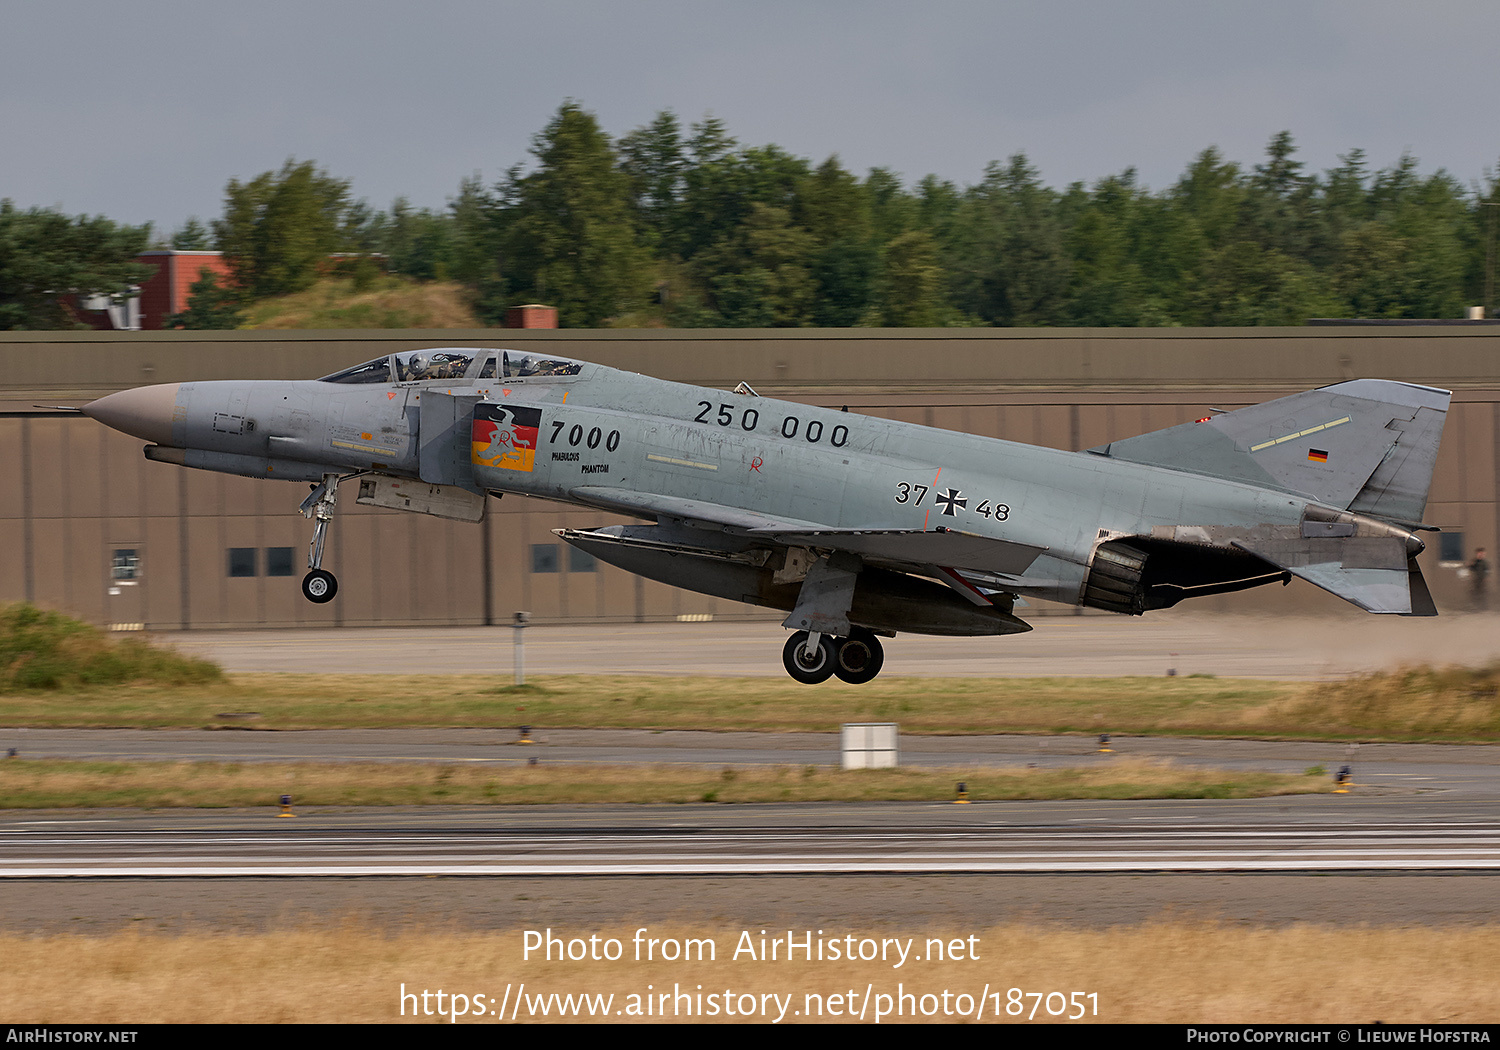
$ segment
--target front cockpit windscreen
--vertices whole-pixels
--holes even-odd
[[[386,384],[392,382],[389,357],[382,357],[324,377],[319,381],[343,384]]]

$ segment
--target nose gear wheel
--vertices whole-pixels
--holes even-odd
[[[302,582],[302,590],[304,595],[309,601],[320,604],[326,603],[332,600],[337,592],[337,582],[332,573],[319,569],[308,572]]]

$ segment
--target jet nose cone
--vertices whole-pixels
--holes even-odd
[[[121,391],[96,400],[82,408],[84,414],[114,429],[152,443],[170,446],[175,445],[172,434],[174,413],[180,384],[162,384]]]

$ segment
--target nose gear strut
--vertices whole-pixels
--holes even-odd
[[[337,501],[337,490],[340,479],[339,474],[327,473],[300,506],[299,511],[304,517],[314,520],[313,535],[309,550],[308,563],[309,571],[302,581],[302,592],[309,601],[320,604],[331,601],[337,593],[337,581],[335,576],[321,568],[327,530]]]

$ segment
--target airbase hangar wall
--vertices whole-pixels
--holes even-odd
[[[1426,517],[1445,532],[1431,537],[1421,561],[1440,608],[1460,611],[1471,599],[1457,566],[1478,547],[1500,547],[1500,327],[1348,326],[1274,329],[920,330],[554,330],[268,332],[0,333],[0,601],[28,600],[119,629],[503,623],[524,609],[537,621],[611,622],[766,618],[778,614],[659,585],[575,555],[550,530],[622,521],[604,514],[511,496],[492,502],[485,521],[475,526],[340,501],[325,563],[341,580],[338,599],[316,607],[299,595],[312,525],[295,512],[306,486],[223,476],[144,460],[141,443],[79,416],[50,413],[33,405],[77,405],[129,386],[190,380],[314,378],[393,351],[427,346],[508,347],[578,358],[667,379],[728,389],[744,379],[761,394],[982,435],[1075,450],[1192,420],[1215,408],[1233,408],[1356,377],[1400,379],[1455,391]],[[1195,610],[1331,613],[1346,606],[1296,580],[1288,589],[1272,587],[1193,602]],[[1026,616],[1077,611],[1035,602]]]

